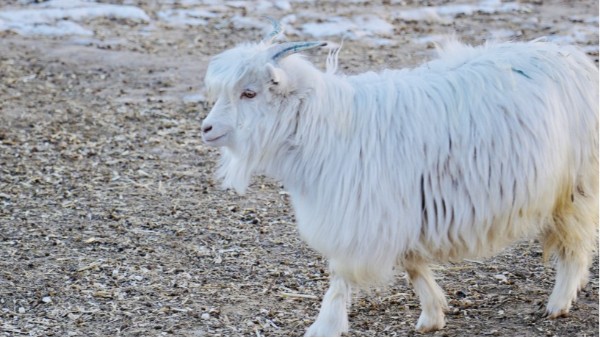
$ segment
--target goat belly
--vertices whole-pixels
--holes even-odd
[[[360,210],[355,210],[354,216],[350,215],[342,215],[345,208],[332,204],[326,204],[316,205],[313,199],[297,198],[292,193],[291,198],[295,210],[298,227],[301,238],[312,248],[327,258],[330,262],[330,267],[337,274],[357,285],[371,285],[380,284],[389,280],[393,275],[394,267],[398,261],[399,243],[404,243],[407,238],[385,235],[392,230],[398,230],[399,226],[390,226],[392,223],[384,222],[369,223],[356,221],[362,218]]]

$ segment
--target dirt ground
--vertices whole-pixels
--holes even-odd
[[[202,79],[209,57],[239,42],[261,38],[261,29],[239,29],[214,18],[205,26],[162,27],[140,34],[142,24],[125,20],[95,19],[85,23],[95,31],[95,41],[88,42],[71,37],[35,37],[0,31],[0,336],[300,336],[316,317],[320,300],[328,285],[327,262],[299,240],[289,199],[279,183],[258,176],[244,197],[220,188],[213,176],[218,151],[203,146],[199,131],[200,122],[208,112],[208,105],[188,97],[203,90]],[[446,327],[432,336],[599,336],[598,259],[594,259],[590,283],[582,290],[568,317],[550,321],[540,316],[553,284],[553,267],[543,264],[538,241],[523,241],[491,259],[435,266],[438,281],[448,295],[450,307]],[[414,43],[415,35],[452,33],[468,43],[483,43],[492,28],[516,30],[523,41],[552,34],[598,9],[598,1],[525,1],[532,11],[492,15],[481,13],[458,17],[451,23],[394,20],[397,45],[375,46],[359,39],[346,41],[340,57],[342,72],[353,73],[369,69],[412,66],[432,57],[432,44]],[[389,287],[355,293],[350,313],[350,336],[420,336],[413,328],[420,312],[418,300],[401,273]],[[372,6],[409,7],[446,3],[442,1],[407,1],[400,5],[382,1],[344,5],[334,1],[316,6],[315,11],[336,13],[369,12]],[[138,1],[138,5],[152,16],[158,8],[152,2]],[[310,59],[321,63],[326,52],[310,52]],[[303,2],[292,5],[305,10],[315,5]],[[598,46],[597,30],[587,46]],[[590,57],[598,62],[597,48],[590,48]],[[231,13],[252,16],[233,7]]]

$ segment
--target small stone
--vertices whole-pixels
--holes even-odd
[[[22,314],[26,312],[25,308],[23,307],[19,307],[18,312],[18,313]]]
[[[464,299],[460,301],[461,306],[464,307],[470,307],[474,305],[474,302],[472,300],[468,299]]]
[[[201,315],[201,319],[206,320],[210,319],[210,314],[208,313],[204,313]]]
[[[504,275],[502,274],[498,274],[493,277],[495,278],[501,282],[502,283],[506,283],[508,282],[508,278]]]
[[[48,296],[46,296],[42,298],[42,302],[45,303],[50,303],[52,302],[52,298]]]

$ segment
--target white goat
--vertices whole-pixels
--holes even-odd
[[[597,247],[598,204],[598,69],[585,55],[574,48],[538,41],[523,43],[501,43],[472,48],[451,40],[440,52],[440,58],[415,69],[389,70],[346,76],[335,74],[337,55],[330,53],[328,72],[320,71],[296,52],[326,45],[322,42],[272,43],[277,30],[266,40],[237,46],[212,58],[204,78],[209,94],[217,101],[202,125],[203,139],[209,146],[223,147],[219,172],[225,184],[243,194],[253,174],[265,174],[283,182],[290,194],[302,239],[330,260],[331,283],[316,321],[308,330],[307,335],[338,335],[348,330],[347,308],[352,286],[366,286],[387,281],[396,265],[404,269],[420,300],[422,312],[415,328],[423,332],[443,328],[446,299],[427,265],[433,261],[451,261],[494,254],[514,241],[540,234],[545,255],[556,257],[556,283],[545,312],[551,319],[568,313],[579,289],[586,284],[593,251]]]

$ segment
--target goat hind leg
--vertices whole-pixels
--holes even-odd
[[[570,257],[559,257],[556,266],[556,279],[554,287],[547,304],[545,315],[552,319],[567,315],[571,307],[573,301],[576,299],[577,293],[587,279],[588,273],[588,265],[587,260],[580,257],[575,257],[571,255]]]
[[[422,311],[416,326],[417,331],[423,333],[438,330],[443,328],[445,324],[444,311],[447,307],[446,299],[443,291],[439,285],[434,280],[433,274],[428,266],[423,261],[409,265],[405,264],[409,279],[420,301]]]
[[[548,300],[545,315],[551,319],[561,317],[567,315],[573,302],[576,299],[578,291],[586,285],[588,280],[592,249],[590,244],[594,242],[594,234],[588,238],[581,238],[581,242],[577,245],[570,246],[566,243],[560,243],[553,253],[557,256],[556,267],[556,275],[554,288]]]
[[[574,203],[567,208],[560,209],[555,212],[554,224],[543,234],[544,252],[546,257],[553,255],[557,257],[556,268],[556,280],[546,308],[546,316],[553,318],[565,316],[569,311],[578,291],[585,286],[588,280],[589,270],[591,263],[592,253],[595,249],[597,244],[597,223],[598,211],[597,200],[594,195],[583,196],[583,194],[577,194],[574,199]]]

